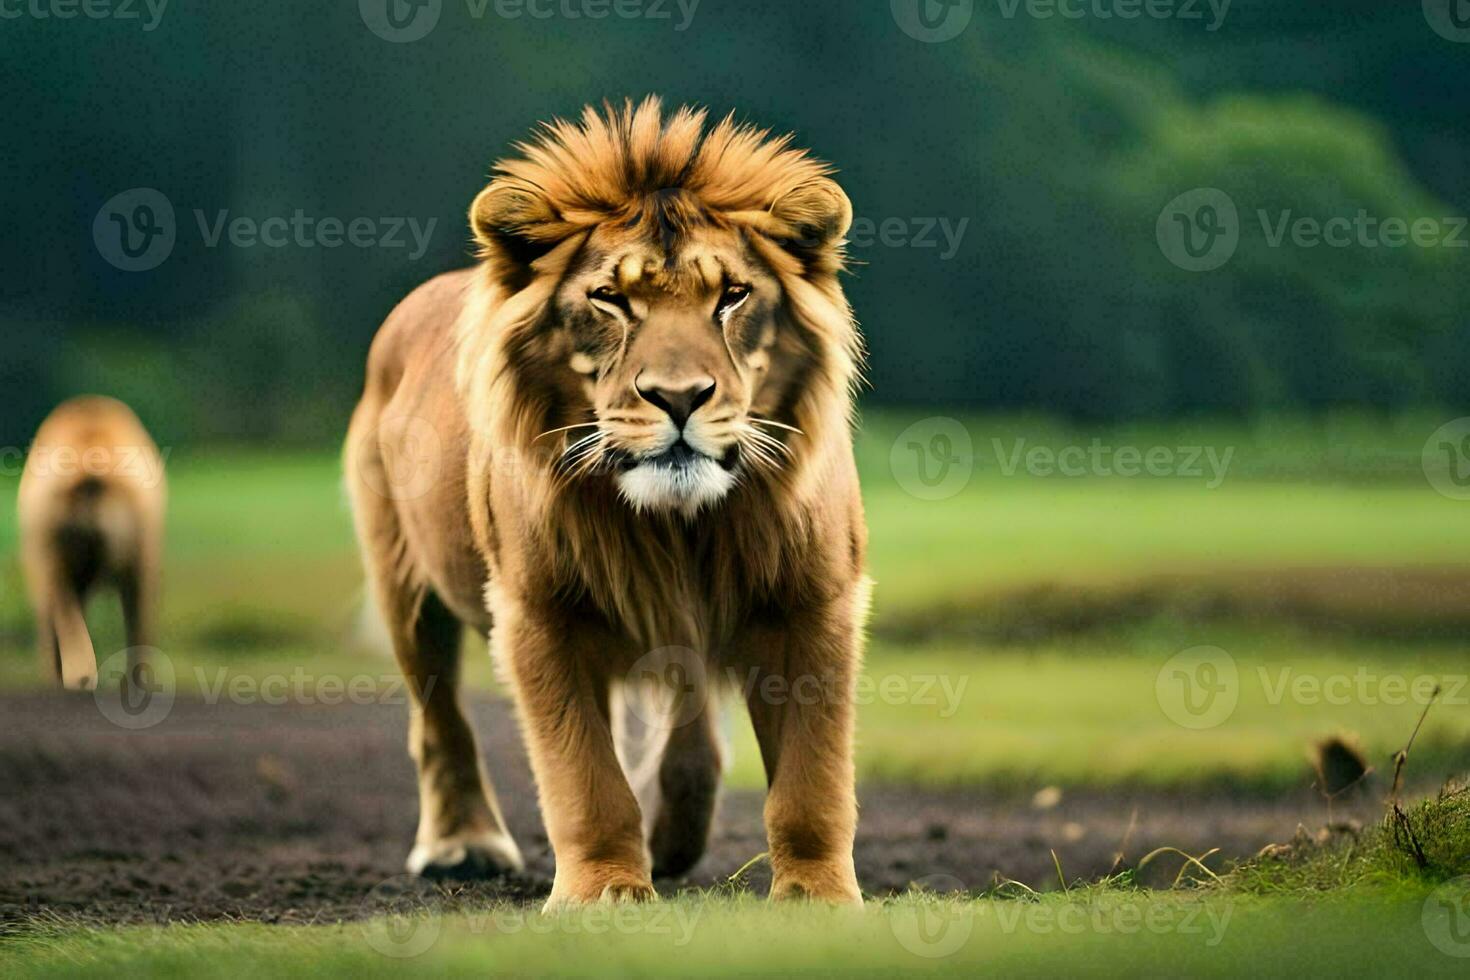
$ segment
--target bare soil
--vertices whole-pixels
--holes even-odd
[[[0,932],[42,916],[101,923],[230,920],[306,923],[356,918],[372,912],[374,888],[399,875],[416,827],[415,783],[405,741],[406,709],[400,705],[214,705],[180,699],[165,721],[150,729],[128,732],[104,719],[90,695],[29,694],[0,696]],[[1114,868],[1121,848],[1128,863],[1164,844],[1197,853],[1219,846],[1215,865],[1324,823],[1326,807],[1308,791],[1281,800],[1228,794],[1166,796],[1155,792],[1066,793],[1053,805],[1040,807],[1034,797],[873,785],[864,787],[856,861],[862,887],[875,896],[906,890],[915,881],[982,892],[1003,876],[1040,888],[1057,887],[1053,850],[1069,880],[1099,877]],[[487,699],[473,704],[473,713],[509,824],[531,864],[525,876],[472,883],[441,892],[447,902],[532,901],[548,893],[553,865],[512,713],[505,703]],[[659,884],[660,892],[719,884],[764,850],[760,793],[733,790],[724,796],[711,849],[691,877]],[[760,863],[744,879],[759,894],[769,883]],[[1161,861],[1149,870],[1170,880],[1180,864]],[[1370,820],[1375,807],[1364,799],[1356,814]],[[1336,818],[1354,815],[1339,803]]]

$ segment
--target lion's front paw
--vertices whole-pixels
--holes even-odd
[[[559,868],[556,874],[552,892],[544,910],[549,912],[568,907],[596,903],[631,903],[657,900],[657,894],[647,873],[619,866],[590,864],[564,870]]]
[[[524,861],[514,841],[506,834],[493,831],[466,833],[417,844],[408,858],[407,871],[429,878],[463,880],[495,877],[505,873],[524,870]]]
[[[775,869],[770,894],[771,900],[808,900],[824,902],[835,905],[861,906],[863,902],[851,861],[824,862],[815,861],[787,862]]]

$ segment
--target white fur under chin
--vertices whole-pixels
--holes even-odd
[[[637,511],[678,510],[691,517],[701,508],[722,499],[735,483],[734,475],[709,458],[699,458],[688,465],[679,467],[649,463],[639,465],[619,475],[617,479],[620,492],[626,501]]]

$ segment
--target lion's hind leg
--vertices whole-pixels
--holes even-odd
[[[460,645],[464,626],[429,587],[421,582],[406,554],[393,501],[362,485],[350,481],[359,540],[396,657],[410,691],[409,749],[418,770],[420,817],[415,842],[407,862],[409,872],[434,877],[483,877],[524,868],[523,858],[506,828],[489,776],[483,768],[475,736],[459,701]],[[374,462],[357,458],[348,466],[349,475]]]
[[[671,698],[665,690],[637,684],[620,688],[616,710],[620,722],[617,734],[618,752],[643,808],[654,877],[662,878],[680,877],[692,869],[705,854],[717,805],[723,765],[723,751],[719,730],[718,694],[705,683],[705,670],[697,664],[674,664],[684,689]]]
[[[655,877],[677,877],[691,870],[702,857],[706,849],[717,805],[722,766],[716,712],[712,705],[696,718],[671,731],[656,774],[657,798],[649,834],[649,843]]]
[[[393,642],[413,694],[410,721],[410,751],[419,770],[420,823],[407,866],[411,873],[443,877],[481,877],[524,868],[523,858],[506,827],[488,775],[484,769],[474,734],[458,699],[459,649],[463,626],[430,590],[422,596],[415,621],[392,630],[398,638]]]
[[[33,544],[27,549],[26,568],[36,620],[38,653],[43,677],[69,689],[91,690],[97,684],[97,668],[95,651],[84,616],[85,594],[90,585],[90,577],[72,567],[60,541],[47,539],[45,547]]]

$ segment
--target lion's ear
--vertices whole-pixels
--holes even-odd
[[[548,200],[533,188],[506,180],[495,180],[477,196],[470,209],[470,224],[483,257],[493,265],[499,275],[515,288],[520,288],[531,276],[531,265],[559,243],[561,219]]]
[[[791,231],[787,246],[797,249],[816,251],[830,249],[842,240],[850,228],[853,218],[852,206],[848,197],[836,182],[828,178],[820,178],[800,185],[777,200],[771,207],[771,216]]]

